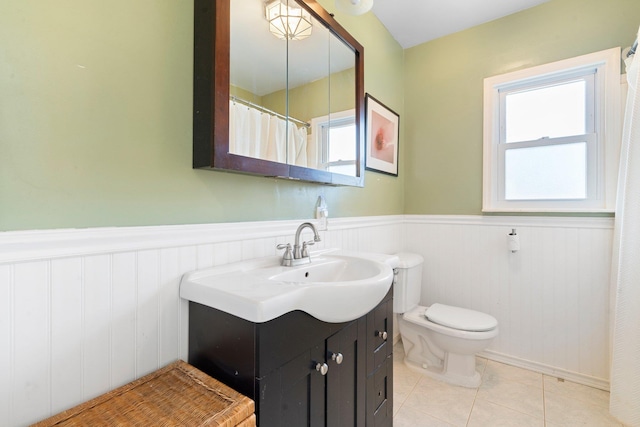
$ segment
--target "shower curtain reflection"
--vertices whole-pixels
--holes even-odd
[[[229,149],[230,153],[244,156],[257,158],[306,167],[311,166],[307,164],[307,126],[298,127],[295,123],[267,113],[246,105],[231,100],[229,106]]]

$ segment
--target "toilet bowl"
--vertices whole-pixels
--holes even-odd
[[[405,364],[412,369],[429,376],[453,384],[468,387],[479,387],[481,380],[480,374],[475,369],[476,364],[475,355],[489,346],[491,342],[499,333],[497,320],[490,315],[476,311],[458,307],[436,303],[428,307],[418,305],[420,298],[422,257],[415,254],[402,253],[397,255],[399,259],[396,282],[394,286],[394,312],[398,314],[399,331],[405,352]]]

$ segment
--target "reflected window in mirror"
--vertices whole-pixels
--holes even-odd
[[[357,131],[355,117],[355,109],[334,113],[327,116],[315,118],[311,120],[311,125],[312,133],[309,146],[309,162],[317,164],[317,168],[331,172],[352,176],[356,176],[356,149],[351,142],[356,138]]]

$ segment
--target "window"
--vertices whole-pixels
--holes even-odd
[[[314,137],[314,142],[310,151],[315,153],[311,156],[318,168],[332,172],[354,176],[356,175],[356,150],[352,142],[356,140],[355,110],[348,110],[343,112],[333,113],[329,116],[318,117],[311,120],[311,124]]]
[[[617,176],[617,157],[620,135],[620,110],[619,99],[620,77],[620,50],[617,48],[558,62],[485,79],[484,92],[484,152],[483,211],[578,212],[613,211]]]

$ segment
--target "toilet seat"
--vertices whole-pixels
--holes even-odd
[[[434,303],[424,311],[424,316],[431,322],[444,326],[459,330],[476,332],[489,331],[497,327],[497,321],[494,317],[484,313],[459,307],[449,306],[444,304]]]
[[[422,306],[417,306],[402,315],[399,320],[408,322],[421,327],[426,328],[439,333],[453,337],[474,340],[480,340],[494,337],[498,335],[498,325],[493,329],[486,331],[472,331],[456,329],[433,322],[425,316],[425,312],[428,307]]]

